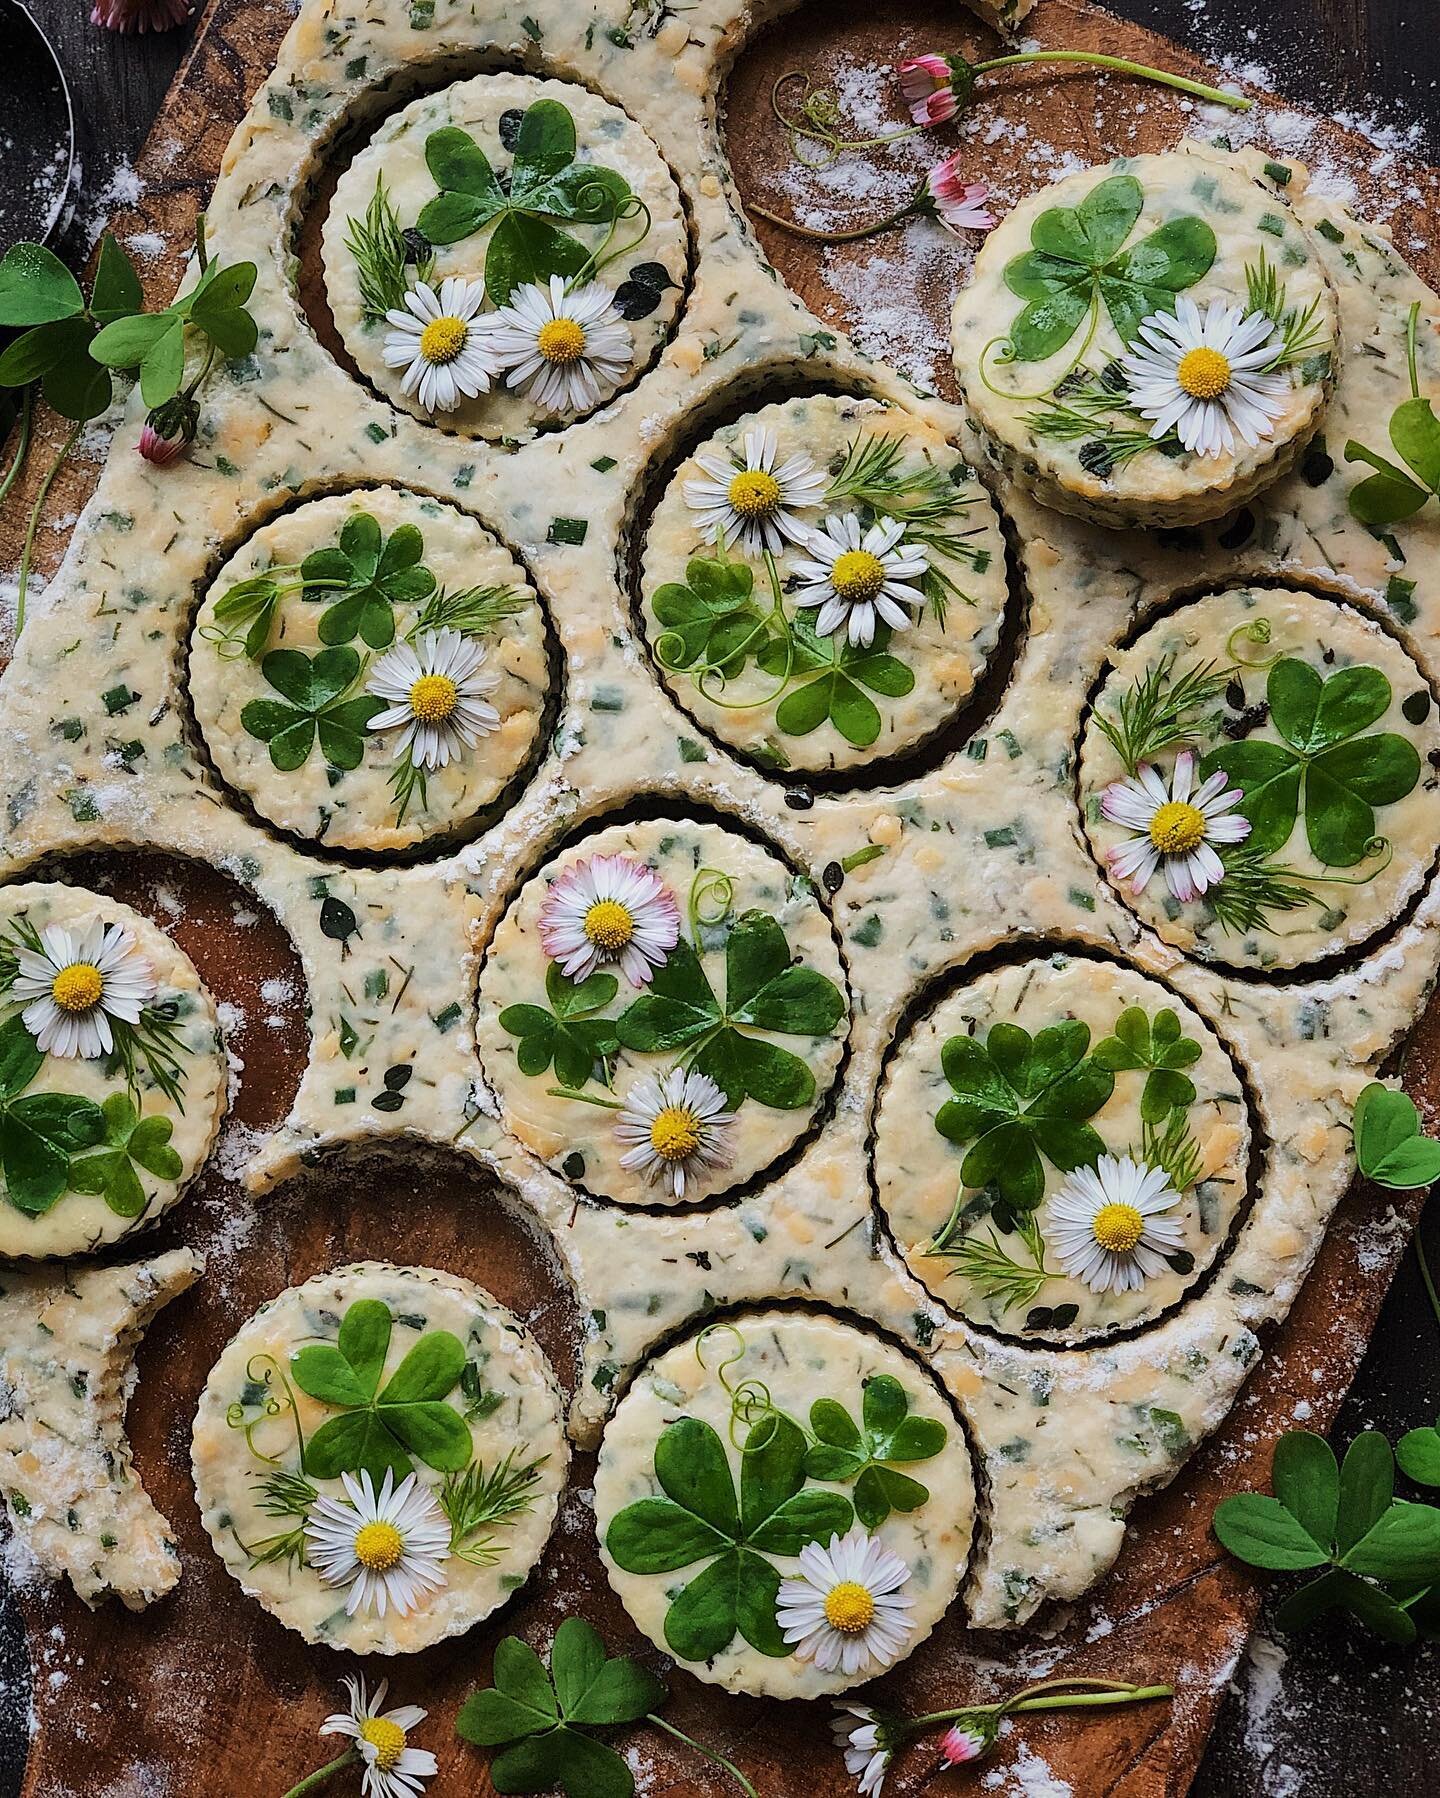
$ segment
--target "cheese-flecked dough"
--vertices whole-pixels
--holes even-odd
[[[238,1331],[210,1372],[195,1418],[192,1436],[192,1467],[202,1520],[227,1570],[247,1594],[307,1641],[360,1653],[407,1654],[468,1629],[503,1604],[533,1571],[551,1533],[569,1462],[560,1391],[546,1357],[527,1329],[490,1295],[460,1277],[434,1269],[365,1262],[324,1272],[270,1300]],[[282,1555],[266,1561],[247,1551],[302,1523],[295,1513],[279,1517],[261,1508],[261,1480],[279,1469],[298,1473],[297,1421],[308,1444],[323,1423],[343,1413],[308,1396],[291,1378],[291,1355],[311,1343],[335,1343],[343,1315],[359,1300],[381,1301],[394,1320],[377,1390],[384,1386],[425,1331],[450,1331],[464,1345],[468,1371],[447,1400],[469,1423],[474,1462],[488,1474],[513,1451],[516,1465],[539,1461],[527,1508],[488,1530],[495,1559],[483,1567],[452,1553],[442,1562],[445,1582],[405,1615],[390,1607],[383,1617],[364,1607],[346,1617],[347,1587],[328,1585],[306,1561]],[[446,1476],[415,1458],[418,1480],[437,1494]],[[343,1483],[339,1478],[312,1481],[320,1493],[344,1501]]]
[[[595,1511],[600,1550],[609,1579],[636,1625],[664,1652],[675,1653],[665,1634],[666,1614],[675,1595],[704,1571],[707,1556],[667,1574],[637,1574],[621,1569],[606,1544],[610,1526],[626,1506],[662,1495],[654,1469],[655,1446],[665,1428],[682,1416],[706,1422],[721,1440],[735,1485],[740,1486],[749,1412],[743,1394],[762,1395],[808,1433],[816,1400],[836,1400],[859,1424],[865,1383],[883,1374],[898,1381],[908,1400],[908,1414],[942,1423],[947,1433],[939,1453],[896,1469],[928,1488],[928,1497],[907,1514],[893,1509],[872,1535],[910,1567],[902,1591],[914,1629],[904,1653],[917,1648],[955,1600],[969,1557],[974,1519],[974,1485],[964,1434],[928,1375],[900,1352],[859,1327],[825,1316],[770,1311],[742,1317],[687,1338],[643,1367],[603,1433],[595,1482]],[[811,1659],[763,1654],[737,1633],[725,1649],[706,1662],[679,1660],[688,1673],[731,1691],[783,1698],[812,1699],[847,1689],[874,1675],[821,1671]],[[853,1484],[807,1478],[803,1491],[854,1494]],[[767,1557],[783,1579],[797,1577],[798,1557],[774,1552]]]

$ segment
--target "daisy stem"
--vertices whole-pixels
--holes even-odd
[[[1038,51],[1013,54],[973,64],[973,73],[977,75],[1002,68],[1026,64],[1076,64],[1137,76],[1193,96],[1240,111],[1251,110],[1255,104],[1253,100],[1139,63],[1106,55],[1076,51]]]
[[[965,1705],[915,1718],[913,1727],[917,1730],[941,1723],[979,1715],[1000,1716],[1023,1712],[1115,1705],[1173,1697],[1173,1687],[1167,1684],[1144,1686],[1094,1679],[1060,1679],[1041,1682],[1025,1687],[1008,1699],[984,1705]]]
[[[646,1720],[679,1741],[689,1746],[711,1762],[729,1773],[737,1782],[748,1798],[758,1798],[755,1788],[744,1774],[730,1761],[718,1752],[697,1741],[655,1714],[648,1714]]]
[[[804,225],[752,203],[748,205],[747,210],[795,235],[818,242],[835,244],[856,241],[876,234],[902,221],[916,211],[925,194],[924,182],[905,205],[893,213],[877,221],[855,228],[838,232],[821,231]]]
[[[334,1760],[310,1774],[297,1783],[284,1794],[282,1798],[299,1798],[300,1794],[310,1792],[345,1767],[355,1764],[360,1758],[357,1750],[351,1748]]]
[[[592,1105],[617,1111],[624,1110],[623,1104],[617,1101],[607,1100],[580,1090],[561,1087],[547,1088],[547,1095],[576,1100]]]
[[[22,551],[18,575],[15,630],[14,634],[17,641],[25,625],[26,596],[34,544],[41,515],[53,481],[78,440],[83,428],[83,421],[76,421],[43,478],[30,514]]]
[[[15,453],[9,466],[0,482],[0,504],[6,498],[16,481],[25,462],[30,440],[33,409],[33,386],[27,386],[23,393]]]

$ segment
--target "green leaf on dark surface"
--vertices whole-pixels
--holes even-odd
[[[22,327],[40,325],[74,316],[84,309],[84,296],[76,279],[54,253],[39,244],[22,242],[12,246],[0,261],[0,325]]]
[[[1254,1493],[1243,1493],[1223,1500],[1216,1510],[1213,1525],[1216,1536],[1229,1552],[1251,1565],[1271,1570],[1296,1570],[1326,1565],[1331,1559],[1328,1549],[1320,1545],[1292,1512],[1277,1499]]]
[[[1427,1426],[1410,1431],[1397,1442],[1395,1453],[1398,1464],[1406,1476],[1420,1485],[1440,1486],[1440,1429]]]
[[[1363,1089],[1355,1105],[1353,1124],[1356,1157],[1361,1173],[1380,1184],[1403,1191],[1429,1185],[1440,1178],[1440,1143],[1422,1135],[1417,1109],[1404,1093],[1374,1081]]]

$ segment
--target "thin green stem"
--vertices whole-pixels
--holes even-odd
[[[283,1794],[283,1798],[300,1798],[300,1795],[312,1791],[342,1769],[359,1761],[360,1757],[357,1750],[352,1747],[336,1759],[308,1775]]]
[[[25,461],[30,441],[33,410],[33,386],[28,386],[23,391],[22,402],[15,454],[0,484],[0,504],[4,501],[17,480]]]
[[[918,1730],[943,1722],[981,1715],[1001,1716],[1022,1712],[1117,1705],[1173,1697],[1173,1687],[1167,1684],[1143,1686],[1097,1679],[1072,1679],[1059,1678],[1028,1685],[1008,1699],[988,1704],[969,1704],[915,1718],[912,1726]]]
[[[1436,1318],[1437,1324],[1440,1324],[1440,1295],[1437,1290],[1420,1233],[1418,1229],[1414,1239],[1414,1249],[1429,1302]]]
[[[1412,398],[1419,398],[1419,390],[1417,368],[1417,332],[1420,302],[1415,301],[1410,308],[1407,321],[1406,342],[1408,372]]]
[[[1067,1696],[1061,1693],[1017,1701],[1006,1706],[1007,1713],[1107,1706],[1174,1697],[1174,1688],[1168,1684],[1142,1687],[1074,1693]]]
[[[579,1101],[590,1105],[618,1111],[625,1109],[623,1104],[617,1101],[603,1099],[580,1090],[561,1087],[546,1088],[547,1096],[555,1096]]]
[[[718,1752],[697,1741],[655,1714],[648,1714],[646,1720],[679,1741],[689,1746],[708,1760],[730,1774],[737,1782],[748,1798],[759,1798],[755,1788],[744,1774],[730,1761]]]
[[[847,231],[827,232],[811,228],[752,203],[748,207],[749,212],[779,226],[792,234],[817,242],[835,244],[856,241],[876,234],[900,222],[913,213],[925,192],[923,182],[910,200],[897,211],[877,221]]]
[[[16,642],[25,626],[26,596],[34,544],[41,514],[54,479],[76,443],[83,428],[83,421],[76,421],[42,481],[30,514],[18,573],[15,637]]]
[[[1025,64],[1075,64],[1135,75],[1193,96],[1240,111],[1250,110],[1255,103],[1250,99],[1142,64],[1106,55],[1075,51],[1039,51],[1013,54],[973,64],[973,72],[977,75],[998,69]]]

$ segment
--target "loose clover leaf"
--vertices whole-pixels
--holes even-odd
[[[1015,1210],[1029,1211],[1040,1203],[1045,1188],[1041,1154],[1064,1172],[1095,1163],[1106,1148],[1098,1133],[1084,1121],[1104,1106],[1114,1090],[1113,1074],[1085,1055],[1090,1039],[1089,1027],[1077,1020],[1069,1020],[1031,1035],[1021,1027],[1005,1023],[993,1025],[984,1044],[969,1036],[951,1037],[942,1048],[942,1069],[958,1097],[947,1101],[936,1115],[934,1127],[955,1144],[972,1143],[961,1166],[961,1180],[970,1187],[996,1186],[1004,1202]]]
[[[88,353],[99,332],[143,304],[139,280],[130,261],[109,233],[102,240],[89,307],[76,280],[50,250],[34,244],[15,244],[0,263],[0,325],[30,326],[0,354],[0,387],[20,387],[38,379],[46,402],[63,417],[78,423],[100,415],[112,401],[112,382],[107,370],[96,366]]]
[[[685,1416],[666,1427],[655,1448],[654,1472],[665,1496],[638,1500],[617,1514],[607,1530],[606,1548],[619,1567],[636,1574],[671,1573],[704,1560],[709,1564],[673,1597],[666,1614],[664,1637],[678,1658],[701,1663],[724,1651],[737,1633],[761,1653],[778,1658],[791,1654],[775,1619],[781,1574],[766,1555],[796,1555],[807,1543],[845,1532],[853,1518],[851,1502],[838,1493],[805,1490],[807,1440],[794,1419],[772,1411],[751,1427],[742,1450],[739,1507],[724,1443],[710,1424]]]
[[[1144,192],[1134,176],[1115,175],[1099,183],[1075,208],[1050,208],[1031,225],[1032,249],[1013,259],[1004,270],[1007,286],[1027,303],[1010,329],[1009,344],[1014,361],[1041,361],[1062,348],[1102,299],[1122,342],[1130,344],[1147,315],[1174,310],[1175,295],[1199,281],[1213,265],[1217,247],[1213,230],[1195,215],[1171,219],[1127,250],[1121,249],[1144,208]]]
[[[945,1426],[936,1420],[908,1415],[909,1399],[898,1379],[880,1374],[864,1383],[861,1430],[843,1405],[827,1397],[814,1402],[810,1413],[811,1429],[817,1440],[806,1453],[805,1472],[816,1481],[855,1482],[853,1502],[857,1519],[871,1532],[878,1528],[893,1511],[913,1512],[929,1500],[929,1488],[894,1469],[893,1463],[907,1464],[927,1460],[940,1453],[948,1436]]]
[[[769,915],[756,909],[741,915],[725,942],[727,1000],[722,1010],[694,948],[682,937],[654,975],[648,989],[620,1015],[614,1027],[620,1044],[644,1054],[687,1050],[692,1067],[710,1076],[724,1092],[732,1109],[748,1097],[780,1110],[809,1105],[817,1090],[812,1070],[797,1056],[740,1028],[821,1038],[831,1033],[844,1014],[845,1000],[838,988],[818,971],[793,963],[782,927]]]
[[[160,313],[148,314],[129,309],[129,316],[117,316],[98,333],[88,347],[90,358],[108,368],[138,370],[141,393],[147,407],[154,409],[177,395],[184,383],[188,328],[195,331],[226,360],[246,356],[255,348],[259,332],[246,307],[257,277],[256,265],[248,262],[222,267],[212,259],[206,263],[195,286]]]
[[[1440,1143],[1421,1134],[1417,1109],[1405,1094],[1374,1081],[1363,1089],[1354,1108],[1353,1131],[1357,1160],[1361,1173],[1379,1184],[1403,1191],[1429,1185],[1440,1178]]]
[[[914,689],[915,677],[911,667],[886,652],[891,636],[889,626],[878,624],[870,646],[854,646],[842,632],[820,637],[807,617],[797,617],[791,625],[791,646],[773,639],[756,658],[765,673],[783,676],[787,670],[800,676],[818,670],[814,679],[787,693],[776,708],[776,726],[788,735],[804,736],[828,719],[848,744],[866,748],[878,739],[882,722],[880,712],[863,688],[890,698],[902,697]]]
[[[1245,792],[1239,809],[1252,825],[1246,848],[1268,855],[1287,843],[1303,798],[1306,834],[1311,850],[1323,864],[1348,868],[1363,858],[1375,832],[1374,806],[1397,802],[1413,789],[1420,775],[1420,757],[1411,742],[1395,733],[1360,734],[1388,710],[1392,697],[1391,683],[1380,669],[1363,665],[1341,669],[1326,679],[1303,661],[1282,657],[1270,670],[1266,690],[1271,719],[1283,743],[1251,738],[1221,745],[1203,758],[1203,775],[1222,768]]]
[[[590,261],[590,253],[578,239],[548,222],[551,218],[583,224],[609,223],[630,195],[628,183],[616,171],[576,159],[577,141],[573,118],[563,104],[541,99],[526,110],[517,132],[507,190],[472,136],[455,126],[430,132],[425,145],[426,163],[441,192],[421,210],[417,227],[433,245],[452,244],[493,224],[485,259],[485,288],[494,306],[504,305],[518,285],[547,280],[552,273],[575,278]]]
[[[184,1168],[181,1156],[169,1145],[173,1130],[171,1119],[155,1115],[141,1119],[127,1094],[119,1091],[108,1096],[101,1107],[104,1124],[102,1152],[71,1162],[69,1178],[71,1187],[78,1192],[103,1195],[109,1208],[122,1217],[140,1216],[147,1204],[146,1195],[131,1163],[135,1163],[161,1180],[178,1180]]]
[[[577,1089],[587,1084],[597,1063],[605,1064],[619,1046],[614,1022],[591,1015],[611,1003],[619,987],[614,975],[599,971],[577,983],[566,977],[554,961],[547,967],[546,991],[552,1010],[529,1004],[512,1005],[499,1012],[500,1027],[518,1038],[515,1061],[522,1072],[532,1076],[543,1073],[553,1060],[560,1084]]]
[[[763,645],[767,636],[761,615],[752,604],[754,572],[743,561],[697,557],[687,563],[686,583],[665,583],[652,595],[651,606],[658,623],[664,627],[656,642],[656,654],[666,668],[699,672],[711,668],[726,680],[740,674],[748,657]]]
[[[413,1457],[442,1472],[462,1469],[471,1457],[471,1435],[459,1412],[444,1400],[459,1382],[465,1365],[465,1348],[451,1332],[436,1329],[422,1334],[383,1388],[377,1392],[391,1336],[392,1316],[387,1306],[379,1300],[358,1300],[349,1307],[340,1325],[337,1343],[308,1345],[291,1356],[291,1375],[302,1391],[328,1405],[345,1408],[346,1415],[325,1421],[311,1438],[304,1452],[304,1471],[313,1478],[330,1479],[345,1471],[368,1470],[377,1488],[388,1468],[397,1482],[411,1471]]]
[[[1409,1431],[1396,1445],[1396,1458],[1401,1470],[1412,1480],[1421,1485],[1440,1486],[1440,1428],[1424,1427]]]
[[[247,732],[267,744],[273,765],[284,772],[296,769],[307,760],[318,733],[321,750],[331,765],[341,769],[356,769],[364,757],[364,730],[384,701],[369,695],[345,698],[360,673],[360,655],[350,647],[333,647],[318,652],[313,660],[297,649],[278,649],[265,655],[260,665],[264,677],[289,703],[265,699],[252,700],[242,709],[241,722]]]
[[[1199,1042],[1182,1035],[1178,1015],[1168,1007],[1158,1012],[1152,1023],[1141,1007],[1128,1007],[1118,1016],[1113,1035],[1101,1041],[1093,1052],[1093,1061],[1110,1072],[1148,1069],[1139,1107],[1142,1122],[1155,1124],[1164,1120],[1172,1110],[1189,1107],[1197,1097],[1194,1082],[1181,1071],[1198,1061],[1202,1052]]]
[[[8,1101],[0,1115],[0,1166],[5,1178],[7,1199],[18,1209],[34,1217],[47,1212],[70,1185],[71,1154],[92,1147],[104,1134],[104,1120],[99,1106],[87,1098],[72,1094],[44,1092]]]
[[[312,552],[301,564],[305,600],[332,601],[319,621],[318,634],[324,645],[346,644],[358,634],[371,649],[387,648],[395,636],[394,605],[427,599],[437,587],[433,573],[419,563],[424,549],[423,534],[413,524],[401,524],[386,541],[377,520],[366,512],[351,515],[341,529],[338,546]]]
[[[42,1066],[45,1058],[18,1011],[0,1026],[0,1102],[11,1099],[24,1090]]]
[[[1421,305],[1416,301],[1408,314],[1406,337],[1410,398],[1394,409],[1389,426],[1390,441],[1406,466],[1402,468],[1351,438],[1344,449],[1347,461],[1360,461],[1377,471],[1354,486],[1349,495],[1349,509],[1359,521],[1377,530],[1414,516],[1433,495],[1440,495],[1440,420],[1436,419],[1431,402],[1419,395],[1415,341]]]

